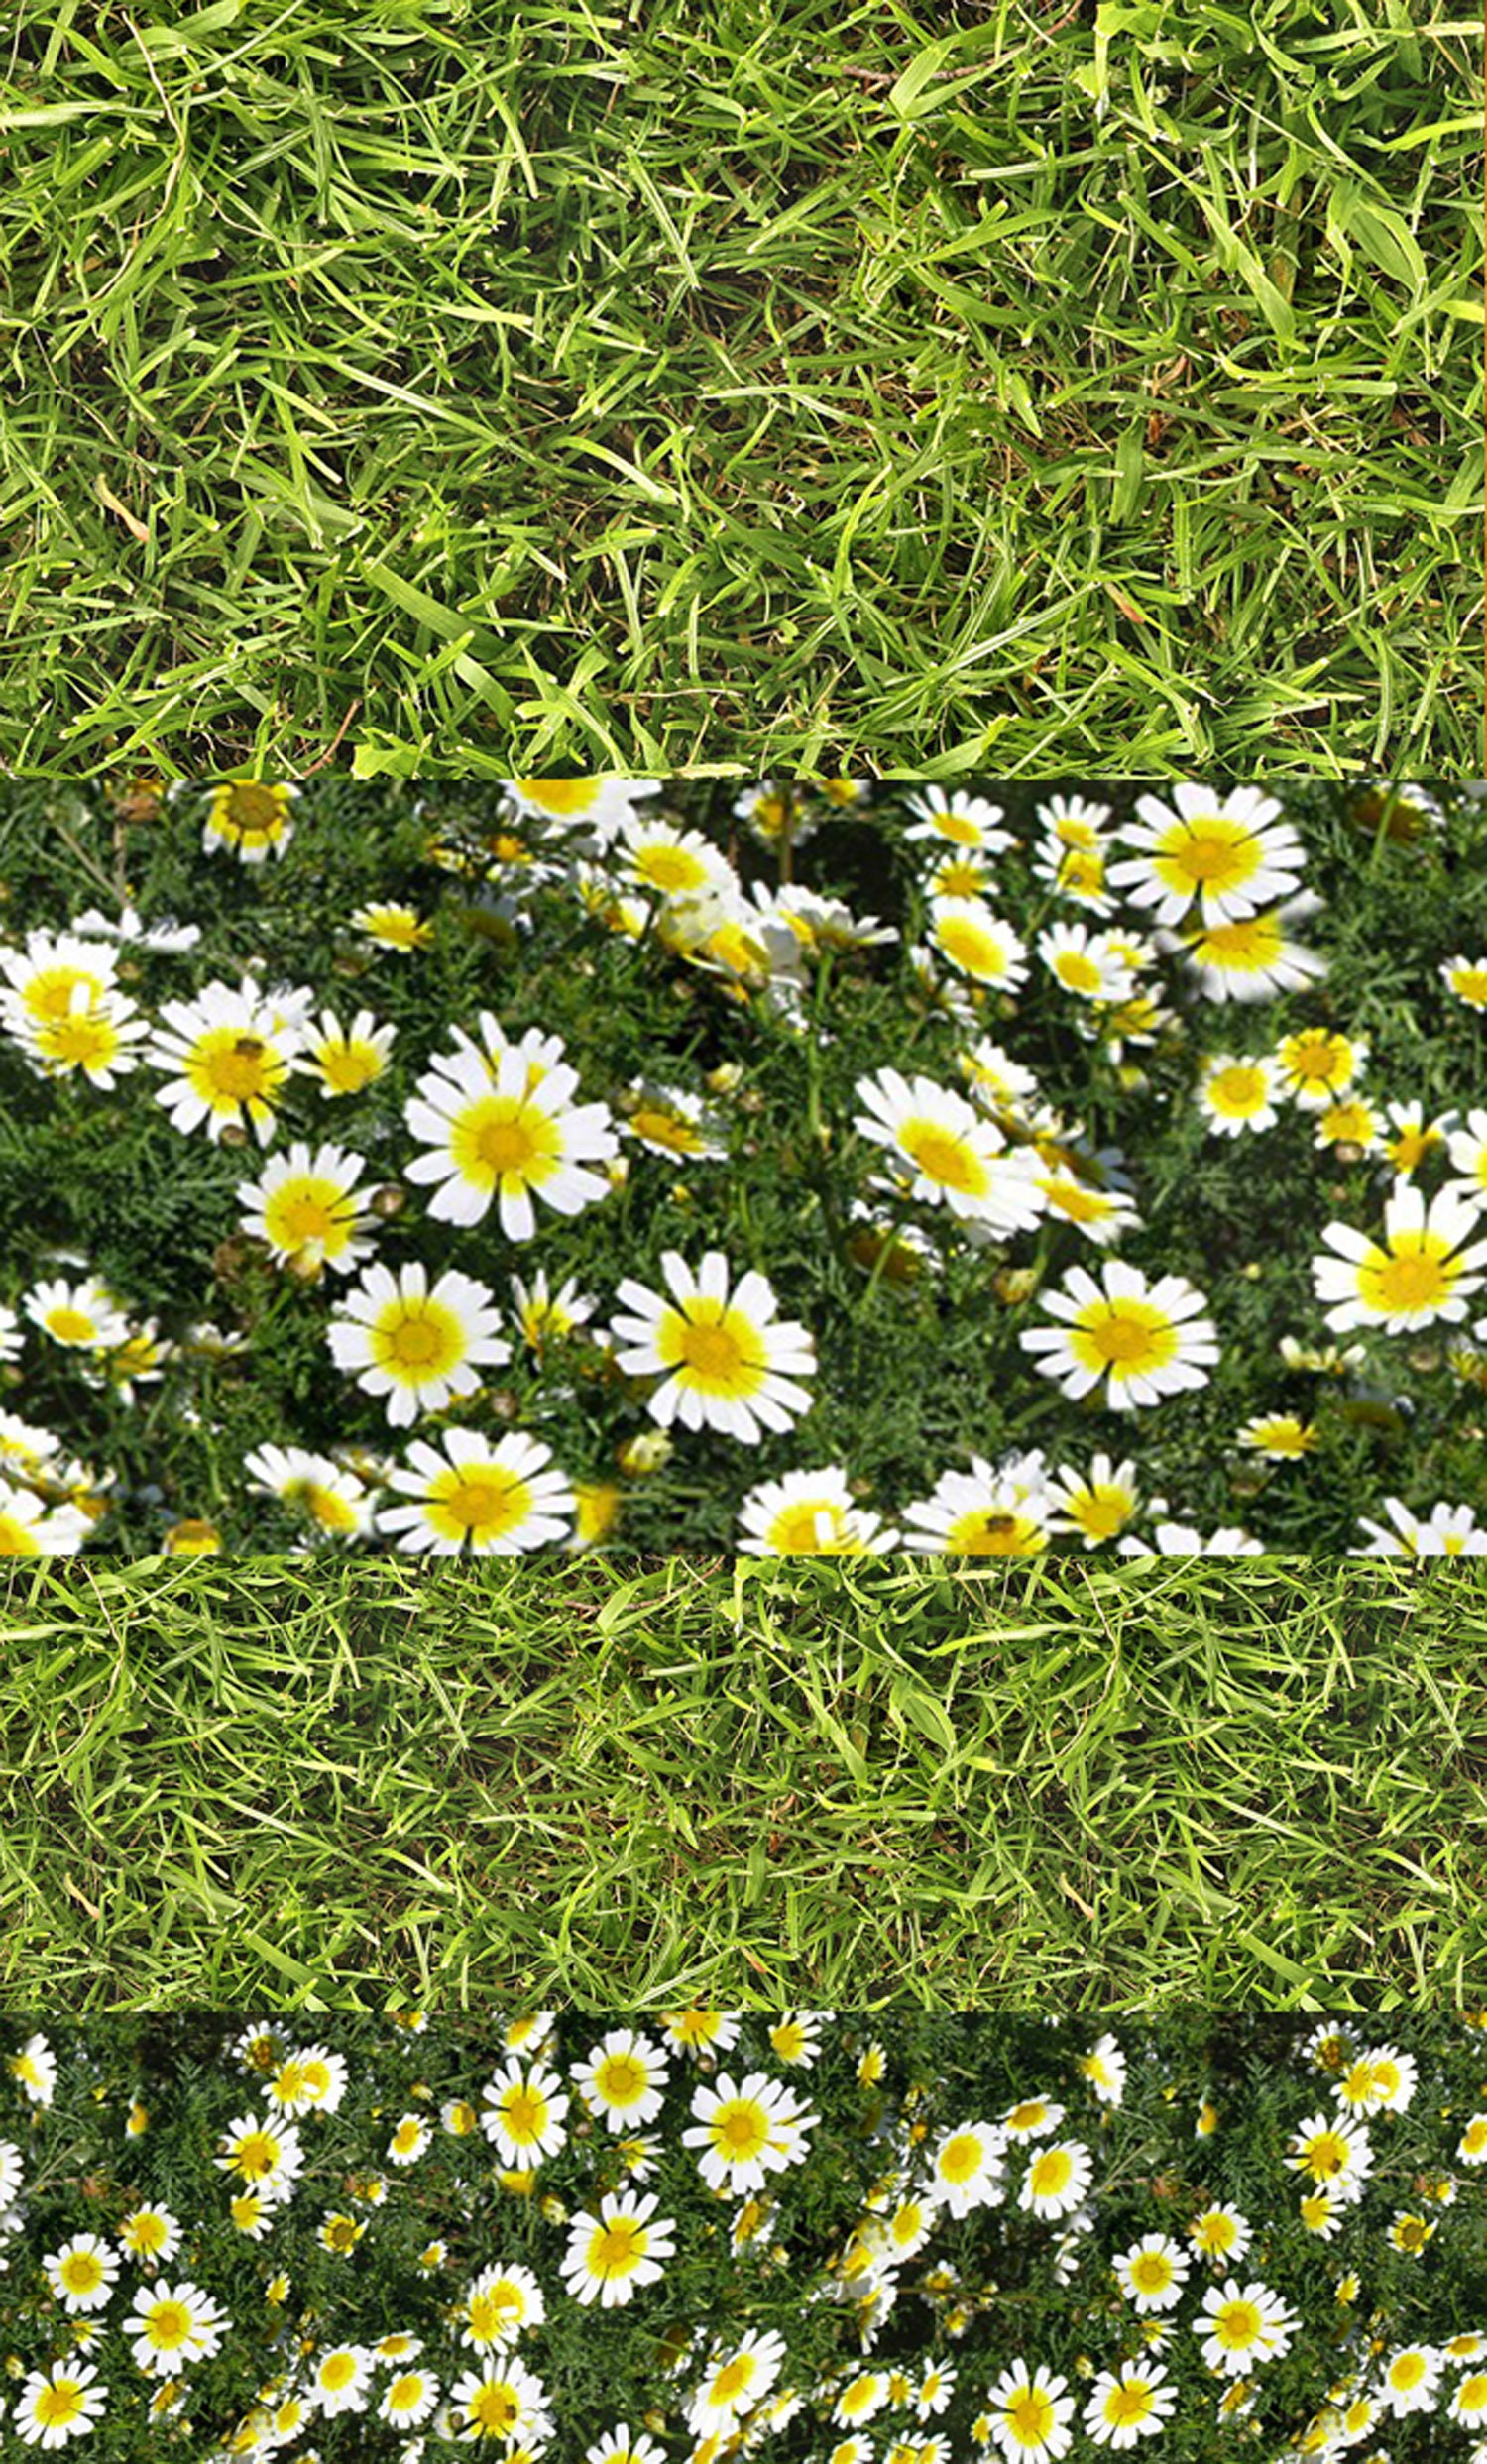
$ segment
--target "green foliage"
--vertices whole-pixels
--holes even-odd
[[[250,761],[297,771],[332,758],[359,777],[489,776],[570,760],[631,773],[875,766],[1037,775],[1059,757],[1158,778],[1214,762],[1250,775],[1355,777],[1381,761],[1458,777],[1480,763],[1480,66],[1475,20],[1411,0],[1380,7],[969,0],[916,11],[903,0],[661,0],[597,11],[584,0],[383,0],[289,11],[15,0],[0,92],[0,274],[9,303],[0,435],[11,672],[0,721],[0,760],[13,774],[91,775],[138,755],[185,777]]]
[[[1392,838],[1388,802],[1314,783],[1286,790],[1322,911],[1300,929],[1329,962],[1325,982],[1258,1004],[1201,1000],[1173,959],[1149,979],[1173,1015],[1150,1045],[1090,1040],[1076,1002],[1034,956],[1016,1001],[975,994],[963,1024],[912,972],[928,914],[905,781],[878,786],[868,809],[829,815],[793,853],[795,878],[886,921],[899,943],[813,957],[798,1020],[698,968],[649,929],[635,940],[587,913],[566,871],[522,897],[518,870],[489,853],[508,809],[498,791],[330,781],[306,787],[287,853],[254,868],[199,846],[205,793],[189,790],[147,819],[87,790],[12,786],[0,798],[0,888],[12,934],[133,898],[149,922],[176,915],[201,927],[188,952],[128,952],[120,979],[149,1015],[215,978],[305,986],[346,1020],[364,1004],[399,1030],[388,1074],[360,1095],[328,1103],[307,1079],[292,1080],[276,1140],[332,1138],[359,1154],[397,1211],[375,1225],[378,1257],[475,1273],[511,1307],[511,1279],[538,1268],[596,1301],[591,1323],[515,1360],[449,1419],[532,1427],[573,1480],[615,1485],[619,1451],[648,1426],[645,1396],[600,1345],[622,1276],[658,1288],[666,1250],[759,1268],[815,1340],[820,1367],[809,1416],[758,1446],[683,1430],[664,1470],[626,1481],[617,1544],[643,1550],[734,1545],[741,1501],[758,1480],[813,1465],[844,1465],[859,1499],[892,1525],[954,1464],[1040,1447],[1056,1467],[1130,1444],[1145,1496],[1203,1531],[1243,1523],[1276,1552],[1310,1555],[1357,1546],[1391,1495],[1426,1515],[1438,1500],[1487,1511],[1478,1380],[1459,1323],[1410,1337],[1365,1333],[1353,1376],[1285,1366],[1279,1342],[1329,1343],[1311,1269],[1329,1221],[1378,1231],[1390,1169],[1377,1152],[1315,1144],[1315,1118],[1285,1104],[1275,1129],[1228,1140],[1209,1134],[1194,1096],[1200,1059],[1220,1050],[1263,1053],[1304,1024],[1339,1028],[1370,1047],[1360,1089],[1378,1108],[1412,1100],[1465,1117],[1487,1084],[1482,1015],[1444,991],[1441,963],[1487,948],[1487,830],[1479,804],[1442,789],[1448,819],[1432,837]],[[384,1409],[335,1369],[325,1339],[339,1279],[301,1285],[241,1230],[240,1185],[261,1168],[255,1149],[177,1133],[156,1097],[164,1073],[142,1066],[105,1093],[74,1076],[39,1079],[11,1041],[0,1042],[0,1300],[14,1306],[58,1254],[81,1259],[171,1342],[210,1319],[247,1347],[219,1364],[180,1353],[128,1400],[82,1378],[75,1355],[34,1336],[5,1401],[119,1480],[96,1548],[154,1551],[176,1518],[209,1517],[230,1549],[289,1546],[301,1523],[250,1490],[241,1463],[262,1442],[379,1450],[390,1436]],[[887,1066],[957,1084],[959,1052],[979,1032],[1004,1042],[1071,1132],[1123,1155],[1143,1223],[1119,1247],[1151,1276],[1177,1272],[1209,1295],[1223,1357],[1201,1390],[1123,1416],[1071,1400],[1031,1369],[1018,1337],[1041,1319],[1038,1290],[998,1287],[1003,1263],[1045,1287],[1100,1254],[1063,1221],[986,1252],[947,1235],[944,1217],[876,1201],[879,1220],[928,1233],[936,1256],[907,1284],[862,1257],[856,1214],[883,1159],[854,1129],[859,1079]],[[727,1160],[683,1160],[632,1145],[622,1190],[567,1220],[542,1209],[532,1243],[438,1222],[403,1171],[414,1149],[401,1113],[430,1057],[487,1009],[514,1040],[530,1027],[565,1038],[584,1099],[620,1108],[642,1075],[703,1092],[707,1074],[728,1064]],[[666,808],[728,849],[746,888],[777,880],[776,863],[734,818],[732,790],[676,783]],[[1016,851],[1000,862],[992,896],[1030,946],[1061,907]],[[374,947],[349,920],[372,897],[409,902],[432,926],[431,946],[407,953]],[[1236,1443],[1247,1417],[1279,1410],[1314,1422],[1316,1452],[1268,1464]],[[1027,844],[1043,789],[989,783]],[[1421,1176],[1431,1190],[1445,1177],[1442,1150]],[[1137,790],[1108,788],[1119,821]]]
[[[1370,2388],[1396,2347],[1476,2334],[1487,2281],[1487,2214],[1475,2173],[1452,2162],[1464,2126],[1484,2098],[1482,2017],[1399,2016],[1384,2029],[1201,2011],[1134,2023],[1100,2039],[1111,2094],[1097,2099],[1082,2070],[1095,2031],[1066,2017],[940,2016],[877,2032],[859,2016],[827,2014],[818,2058],[801,2067],[777,2049],[769,2020],[744,2018],[738,2044],[695,2060],[669,2045],[662,2110],[645,2128],[646,2183],[676,2237],[662,2280],[611,2308],[577,2303],[558,2278],[567,2221],[627,2179],[614,2129],[584,2113],[571,2069],[633,2013],[568,2010],[545,2021],[522,2060],[541,2055],[570,2098],[561,2144],[519,2190],[478,2126],[485,2087],[507,2060],[501,2017],[324,2019],[314,2049],[345,2066],[336,2109],[297,2113],[300,2168],[257,2234],[234,2227],[228,2201],[247,2185],[219,2163],[246,2117],[284,2132],[266,2092],[305,2038],[286,2023],[212,2014],[47,2025],[56,2092],[37,2104],[4,2077],[0,2126],[26,2171],[24,2206],[10,2219],[0,2296],[13,2367],[44,2368],[69,2351],[71,2323],[42,2264],[78,2232],[114,2239],[137,2204],[169,2208],[183,2232],[164,2280],[202,2288],[229,2318],[220,2351],[183,2371],[184,2399],[147,2427],[148,2388],[126,2350],[128,2299],[152,2275],[128,2260],[87,2348],[110,2394],[86,2450],[103,2464],[182,2451],[212,2464],[256,2402],[285,2398],[332,2347],[411,2333],[444,2392],[482,2359],[461,2339],[462,2305],[481,2269],[522,2265],[537,2278],[547,2315],[518,2336],[517,2357],[544,2388],[556,2430],[519,2451],[577,2457],[621,2419],[645,2427],[668,2464],[696,2452],[685,2418],[694,2392],[746,2332],[778,2335],[791,2410],[768,2438],[781,2464],[819,2464],[836,2440],[828,2418],[841,2390],[863,2370],[901,2371],[911,2391],[932,2361],[955,2372],[949,2408],[914,2429],[911,2396],[888,2397],[873,2431],[961,2450],[990,2386],[1018,2354],[1062,2374],[1084,2408],[1094,2373],[1141,2354],[1141,2330],[1110,2264],[1147,2233],[1185,2240],[1193,2218],[1218,2202],[1239,2210],[1254,2238],[1237,2269],[1197,2260],[1161,2347],[1179,2407],[1152,2453],[1185,2464],[1253,2452],[1284,2456],[1335,2388]],[[864,2331],[841,2262],[854,2240],[926,2186],[939,2145],[961,2126],[995,2123],[1031,2098],[1058,2104],[1034,2138],[1008,2140],[1000,2194],[960,2217],[947,2213],[890,2268],[896,2296]],[[798,2160],[770,2176],[736,2248],[741,2196],[710,2191],[682,2133],[715,2073],[781,2079],[809,2111]],[[1333,2084],[1382,2042],[1405,2073],[1400,2107],[1360,2117],[1373,2167],[1325,2239],[1300,2221],[1297,2132],[1336,2106]],[[1297,2320],[1292,2348],[1250,2373],[1250,2402],[1226,2428],[1193,2328],[1205,2287],[1233,2274],[1278,2292]],[[308,2423],[274,2452],[325,2460],[443,2452],[454,2431],[440,2410],[413,2447],[363,2408]],[[1093,2182],[1076,2219],[1034,2214],[1018,2194],[1035,2156],[1056,2139],[1088,2152]],[[1462,2356],[1430,2408],[1389,2427],[1395,2464],[1467,2456],[1469,2434],[1441,2417],[1469,2358]],[[409,2164],[387,2163],[390,2134],[408,2115],[429,2125],[428,2146]],[[1420,2255],[1395,2248],[1390,2227],[1405,2212],[1433,2227]],[[350,2252],[327,2248],[321,2229],[336,2215],[360,2228]],[[1072,2464],[1103,2452],[1079,2426]]]

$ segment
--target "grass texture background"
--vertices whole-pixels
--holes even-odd
[[[1480,767],[1480,30],[1446,1],[953,0],[213,0],[202,8],[17,0],[0,56],[0,609],[8,665],[0,759],[10,771],[74,776],[145,758],[179,776],[242,765],[483,777],[576,763],[617,773],[1096,768],[1167,777],[1212,762],[1242,774],[1461,776]]]
[[[489,1561],[426,1571],[384,1560],[309,1569],[287,1560],[15,1566],[0,1576],[0,1988],[22,2006],[86,2012],[247,2006],[376,2010],[399,2003],[667,2007],[695,1996],[738,2007],[1167,2009],[1189,2004],[1337,2012],[1480,1998],[1487,1978],[1487,1579],[1476,1559],[1433,1569],[1336,1561],[1295,1570],[1274,1561],[1111,1569],[1060,1563],[983,1574],[881,1561],[580,1561],[558,1572]]]

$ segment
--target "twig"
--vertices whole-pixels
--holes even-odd
[[[317,761],[301,773],[301,777],[308,777],[325,766],[333,757],[351,722],[362,705],[359,698],[353,700],[330,745]]]

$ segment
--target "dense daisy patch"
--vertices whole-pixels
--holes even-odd
[[[215,788],[5,789],[0,885],[0,1552],[732,1547],[746,1552],[1479,1554],[1487,1550],[1487,816],[1453,788],[936,784],[564,780],[461,788],[229,781]]]
[[[689,2005],[634,2019],[548,2012],[448,2023],[411,2010],[369,2021],[170,2017],[19,2033],[0,2052],[0,2318],[8,2358],[0,2429],[15,2452],[86,2446],[104,2464],[160,2455],[429,2464],[459,2443],[501,2464],[710,2464],[759,2454],[790,2464],[1039,2464],[1138,2449],[1180,2464],[1246,2454],[1265,2464],[1487,2460],[1487,2011],[1402,2022],[1180,2019],[1095,2034],[1068,2021],[913,2018],[891,2030],[833,2012],[750,2015]]]

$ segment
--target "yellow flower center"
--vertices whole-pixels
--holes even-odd
[[[423,2381],[415,2375],[400,2376],[393,2382],[388,2392],[387,2402],[391,2412],[410,2409],[417,2404],[423,2392]]]
[[[64,2284],[71,2293],[80,2294],[96,2290],[103,2280],[103,2271],[97,2256],[88,2250],[71,2253],[59,2271]]]
[[[1258,2340],[1262,2326],[1260,2312],[1255,2304],[1241,2299],[1225,2304],[1217,2314],[1215,2328],[1218,2341],[1228,2351],[1246,2350]]]
[[[1140,2423],[1149,2417],[1152,2408],[1149,2384],[1138,2382],[1118,2384],[1107,2396],[1104,2411],[1105,2421],[1113,2427]]]
[[[1090,992],[1098,989],[1101,979],[1098,964],[1085,952],[1065,950],[1056,959],[1056,971],[1063,982],[1071,989],[1081,992]]]
[[[395,1300],[371,1330],[373,1353],[379,1364],[398,1374],[406,1374],[415,1382],[421,1372],[431,1376],[445,1374],[462,1358],[465,1340],[457,1317],[442,1305],[426,1298]]]
[[[1043,2442],[1054,2425],[1056,2416],[1052,2399],[1029,2388],[1017,2394],[1008,2406],[1005,2417],[1008,2425],[1023,2442],[1030,2445]]]
[[[96,1001],[103,991],[102,981],[91,973],[69,965],[58,965],[40,972],[30,980],[23,993],[24,1004],[34,1018],[43,1021],[62,1021],[68,1016],[74,988],[80,984],[86,988],[90,1002]]]
[[[1258,1108],[1265,1101],[1265,1082],[1263,1073],[1252,1065],[1234,1064],[1215,1073],[1209,1084],[1210,1097],[1221,1108],[1236,1112]]]
[[[451,1140],[452,1158],[466,1178],[485,1189],[504,1178],[535,1183],[548,1176],[558,1161],[561,1141],[556,1125],[524,1097],[492,1095],[468,1107],[454,1123]]]
[[[961,2185],[974,2177],[982,2162],[982,2151],[979,2141],[972,2134],[960,2134],[950,2140],[940,2154],[939,2170],[945,2181]]]
[[[200,1037],[184,1071],[193,1089],[216,1111],[233,1109],[240,1103],[269,1101],[284,1071],[284,1064],[260,1037],[230,1026],[207,1031]]]
[[[971,819],[951,813],[943,813],[932,817],[934,829],[939,836],[954,844],[970,847],[980,846],[982,834],[979,825]]]
[[[1158,868],[1175,887],[1188,887],[1218,883],[1235,884],[1249,877],[1258,867],[1258,849],[1244,825],[1217,815],[1183,823],[1163,840]]]
[[[841,1510],[832,1500],[799,1501],[774,1518],[769,1533],[771,1546],[780,1554],[841,1553],[844,1540],[844,1523]]]
[[[358,1092],[380,1072],[382,1064],[374,1048],[368,1045],[330,1042],[320,1046],[316,1056],[325,1081],[338,1093]]]
[[[1385,1313],[1408,1312],[1430,1307],[1448,1298],[1458,1273],[1439,1237],[1423,1233],[1397,1236],[1401,1246],[1390,1250],[1374,1248],[1358,1268],[1360,1295],[1370,1307]]]
[[[752,2159],[766,2145],[768,2134],[767,2120],[761,2109],[752,2105],[736,2102],[724,2108],[714,2119],[713,2128],[720,2147],[736,2160]]]
[[[1087,1492],[1071,1501],[1068,1508],[1069,1515],[1089,1536],[1109,1537],[1119,1530],[1129,1512],[1130,1502],[1125,1493],[1104,1486]]]
[[[349,2385],[356,2375],[356,2365],[352,2356],[344,2353],[330,2355],[321,2367],[320,2380],[322,2386],[332,2391],[337,2391]]]
[[[1073,2172],[1072,2161],[1063,2149],[1053,2149],[1044,2152],[1034,2162],[1030,2170],[1031,2188],[1035,2195],[1046,2196],[1060,2193],[1067,2187]]]
[[[954,1554],[1029,1554],[1038,1552],[1043,1544],[1043,1535],[1034,1522],[1009,1511],[977,1511],[956,1519],[947,1533],[947,1552]]]
[[[555,816],[569,817],[586,813],[593,807],[600,782],[590,778],[574,779],[519,779],[515,783],[523,798]]]
[[[902,1124],[898,1133],[900,1146],[927,1179],[965,1194],[983,1195],[990,1181],[981,1162],[962,1138],[930,1121],[912,1119]]]
[[[159,2350],[177,2350],[186,2342],[191,2332],[191,2315],[186,2305],[177,2301],[168,2300],[157,2303],[149,2314],[149,2331],[151,2340]]]
[[[1172,2267],[1163,2253],[1147,2252],[1138,2256],[1130,2269],[1132,2281],[1142,2292],[1153,2293],[1164,2290],[1172,2281]]]
[[[941,920],[936,929],[936,937],[944,952],[966,972],[972,975],[997,979],[1006,971],[1006,955],[1003,946],[981,927],[965,918],[948,917]]]
[[[469,2402],[466,2408],[469,2420],[487,2434],[493,2436],[504,2436],[514,2430],[520,2413],[519,2402],[508,2382],[482,2387]]]
[[[83,2413],[83,2389],[78,2382],[67,2378],[44,2386],[38,2397],[35,2409],[38,2423],[45,2428],[62,2428],[76,2423]]]
[[[614,2105],[626,2105],[638,2101],[644,2094],[647,2083],[647,2073],[644,2064],[631,2054],[608,2056],[600,2066],[597,2075],[597,2083],[605,2100]]]
[[[66,1305],[60,1305],[48,1313],[45,1322],[48,1331],[57,1340],[65,1343],[84,1344],[92,1341],[97,1331],[95,1321],[86,1313]]]
[[[224,819],[245,835],[255,835],[270,839],[278,837],[284,818],[273,788],[258,783],[241,781],[232,783],[227,795]]]
[[[540,2135],[546,2112],[545,2100],[527,2087],[519,2086],[510,2091],[504,2100],[503,2111],[511,2137],[522,2143],[529,2143]],[[486,1496],[494,1497],[494,1487]]]
[[[632,2269],[643,2255],[645,2237],[643,2228],[632,2220],[607,2223],[591,2240],[589,2250],[590,2273],[606,2277],[623,2275]]]
[[[705,1142],[693,1125],[679,1116],[650,1109],[642,1109],[630,1115],[630,1125],[636,1135],[651,1143],[683,1156],[699,1153]]]
[[[738,2356],[728,2362],[716,2375],[711,2392],[715,2403],[722,2404],[736,2399],[745,2391],[753,2374],[751,2359],[745,2356]]]
[[[1178,1349],[1176,1329],[1159,1308],[1132,1298],[1102,1304],[1104,1313],[1071,1329],[1071,1343],[1078,1359],[1090,1368],[1151,1369],[1170,1363]]]

